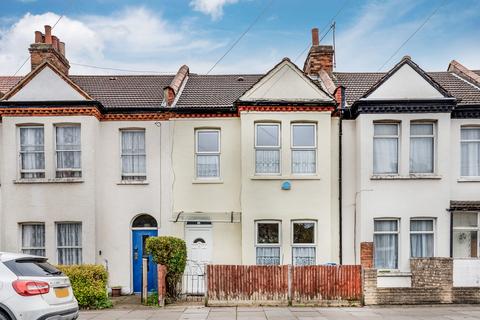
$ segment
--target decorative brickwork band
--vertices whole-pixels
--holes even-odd
[[[274,112],[312,112],[329,111],[331,112],[335,110],[335,106],[303,106],[288,105],[284,106],[238,106],[238,112],[249,111],[258,111],[267,112],[265,111]]]
[[[362,242],[360,245],[360,259],[362,267],[366,269],[371,268],[373,268],[373,251],[374,247],[373,242]]]

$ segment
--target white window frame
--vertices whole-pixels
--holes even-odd
[[[454,256],[454,259],[476,259],[480,258],[480,212],[478,211],[473,211],[463,212],[463,211],[456,214],[469,213],[475,213],[477,217],[477,226],[475,227],[454,227],[452,222],[452,234],[453,236],[453,231],[457,230],[460,231],[476,231],[477,233],[477,257],[467,257],[459,258],[461,257],[455,258]],[[455,211],[451,213],[455,215]],[[452,249],[452,256],[453,254],[453,247]],[[452,221],[453,223],[453,218]]]
[[[46,177],[46,168],[45,145],[45,129],[44,125],[19,125],[17,126],[18,130],[18,151],[19,159],[18,157],[19,174],[20,174],[19,178],[22,179],[26,180],[45,179]],[[20,132],[22,128],[39,128],[43,129],[44,137],[43,141],[43,145],[40,145],[43,147],[43,151],[38,151],[26,152],[21,150],[21,134]],[[25,169],[22,168],[22,154],[24,153],[43,153],[44,155],[44,169],[31,170]],[[45,177],[41,178],[26,178],[22,177],[22,173],[43,173]]]
[[[45,223],[43,222],[26,222],[24,223],[20,223],[20,249],[21,252],[24,253],[24,250],[43,250],[46,256],[46,248],[45,244],[46,240],[46,232]],[[23,243],[23,231],[24,231],[23,227],[26,226],[30,226],[32,225],[42,225],[44,229],[43,231],[44,235],[44,243],[43,247],[25,247]]]
[[[78,221],[57,221],[59,222],[55,222],[55,240],[56,254],[56,258],[57,264],[60,264],[59,259],[59,249],[80,249],[81,251],[80,259],[82,264],[84,263],[83,254],[84,250],[83,249],[83,243],[84,239],[83,235],[84,229],[83,223]],[[81,245],[79,246],[59,246],[58,243],[58,225],[62,225],[60,224],[79,224],[81,228],[81,234],[80,232],[81,241]]]
[[[276,122],[259,122],[255,124],[254,131],[254,149],[255,147],[254,157],[255,175],[266,176],[276,176],[281,175],[282,171],[282,157],[281,146],[282,142],[281,135],[282,131],[281,130],[281,124]],[[256,165],[256,152],[259,150],[278,150],[279,156],[279,171],[274,173],[258,173]],[[257,140],[258,126],[276,126],[278,133],[278,145],[272,146],[257,146]]]
[[[373,121],[373,138],[372,143],[373,141],[372,148],[372,169],[373,175],[400,175],[401,143],[401,123],[392,121],[388,122]],[[397,168],[396,172],[388,173],[383,173],[375,172],[374,157],[375,139],[391,139],[393,138],[397,139]],[[375,135],[375,125],[395,125],[397,128],[397,135]]]
[[[422,175],[434,175],[437,169],[436,161],[437,159],[437,146],[436,148],[437,140],[437,129],[436,122],[432,121],[410,121],[410,135],[409,140],[410,146],[412,138],[432,138],[433,149],[432,162],[432,172],[412,172],[410,161],[411,157],[411,148],[409,148],[409,171],[411,174]],[[411,130],[412,125],[432,125],[432,135],[412,135]]]
[[[146,128],[120,128],[120,138],[119,142],[120,146],[120,177],[121,181],[133,183],[138,182],[143,182],[147,181],[147,139]],[[143,132],[145,140],[145,152],[142,154],[123,154],[122,138],[123,132]],[[135,173],[124,173],[123,170],[123,161],[122,163],[123,156],[134,156],[136,155],[141,155],[145,156],[145,171],[143,174]],[[127,179],[123,179],[123,177],[145,177],[145,179],[131,180]]]
[[[292,174],[297,175],[316,175],[318,170],[317,166],[318,160],[317,162],[318,157],[317,144],[317,123],[301,122],[296,122],[291,124],[291,133],[290,137],[291,141],[291,170]],[[295,173],[293,169],[293,151],[314,151],[315,157],[315,171],[311,173]],[[314,126],[314,146],[294,146],[294,127],[299,126]]]
[[[257,248],[266,247],[278,247],[279,249],[279,264],[283,263],[282,262],[282,225],[281,221],[277,220],[255,220],[255,234],[254,232],[255,239],[254,244],[255,242],[255,262],[257,259]],[[278,243],[258,243],[258,225],[260,224],[276,224],[278,227]]]
[[[462,125],[460,128],[460,162],[459,162],[461,167],[462,160],[462,156],[461,147],[464,143],[480,143],[480,140],[463,140],[462,137],[462,130],[466,130],[473,129],[480,130],[480,126],[470,125]],[[472,179],[480,179],[480,175],[474,176],[462,175],[462,171],[460,166],[460,176],[461,178]]]
[[[379,268],[378,270],[382,271],[383,270],[399,270],[400,266],[401,254],[401,248],[400,227],[400,222],[401,222],[399,218],[374,218],[373,220],[375,225],[375,220],[376,221],[396,221],[397,223],[397,230],[395,231],[375,231],[375,226],[374,224],[373,227],[373,236],[375,237],[376,234],[396,234],[397,236],[397,268],[395,269],[391,269]],[[373,253],[375,257],[375,247]]]
[[[315,255],[314,259],[315,263],[313,264],[316,264],[317,258],[317,225],[318,225],[316,220],[310,220],[307,219],[303,220],[292,220],[291,223],[291,236],[290,238],[292,250],[292,264],[294,264],[294,260],[293,262],[294,257],[293,252],[294,248],[303,247],[307,247],[305,248],[311,247],[315,249]],[[312,243],[294,243],[294,224],[301,224],[303,223],[313,223],[314,225],[314,242]]]
[[[57,172],[80,172],[80,177],[74,177],[76,178],[80,178],[82,173],[82,160],[81,162],[82,155],[82,151],[81,134],[82,130],[80,124],[70,124],[66,123],[68,124],[55,124],[54,127],[54,134],[55,162],[55,176]],[[58,150],[57,147],[57,128],[59,127],[79,127],[80,129],[80,148],[77,150]],[[58,152],[66,152],[64,151],[79,152],[80,154],[80,168],[58,168]],[[64,179],[70,179],[68,178],[61,178]]]
[[[411,235],[416,234],[432,234],[433,236],[433,248],[432,257],[436,257],[436,231],[435,233],[436,227],[436,220],[435,218],[425,217],[415,217],[410,219],[409,223],[410,238],[409,236],[410,244],[410,258],[412,258],[411,245]],[[432,231],[412,231],[411,228],[411,222],[414,221],[428,221],[432,221]]]
[[[198,180],[216,180],[220,179],[221,175],[221,129],[198,128],[200,129],[195,129],[195,178]],[[203,155],[211,156],[215,154],[218,158],[218,175],[210,177],[198,177],[198,163],[197,161],[198,157]],[[214,152],[208,152],[202,151],[201,153],[198,149],[199,135],[200,132],[216,132],[217,134],[218,151]]]

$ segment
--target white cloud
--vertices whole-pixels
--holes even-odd
[[[126,69],[154,70],[165,71],[175,71],[184,61],[186,52],[194,51],[198,54],[207,53],[225,45],[224,41],[214,41],[206,37],[199,37],[195,31],[186,31],[180,22],[174,25],[158,14],[141,7],[139,8],[128,8],[107,16],[92,15],[88,16],[72,17],[64,16],[52,32],[66,43],[66,55],[70,62]],[[43,30],[43,25],[48,24],[52,25],[60,17],[56,14],[50,12],[45,14],[35,15],[28,13],[10,26],[0,30],[0,71],[2,75],[13,74],[29,55],[28,48],[34,39],[34,30]],[[103,70],[88,69],[72,65],[72,73],[107,73]],[[28,62],[18,74],[24,74],[30,71]]]
[[[213,20],[219,20],[223,15],[223,7],[228,4],[232,4],[238,2],[238,0],[191,0],[190,5],[195,11],[201,12],[207,15],[210,15]]]
[[[431,2],[412,0],[397,0],[381,1],[371,0],[365,4],[356,17],[352,18],[352,23],[344,28],[337,24],[338,31],[336,46],[337,70],[342,71],[377,71],[381,66],[418,27],[432,11],[437,3],[427,5],[428,9],[418,10],[421,6]],[[478,64],[478,59],[475,60],[473,52],[479,52],[480,46],[478,42],[474,43],[470,40],[475,38],[474,30],[468,26],[468,22],[478,18],[480,5],[476,5],[477,9],[470,7],[460,8],[452,3],[441,8],[428,22],[389,62],[381,71],[387,70],[399,61],[403,55],[408,55],[423,68],[427,70],[446,70],[451,59],[456,59],[467,65]]]

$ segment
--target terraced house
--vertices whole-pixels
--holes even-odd
[[[403,287],[411,286],[410,257],[455,257],[454,280],[458,286],[478,285],[480,188],[480,72],[469,70],[454,60],[444,72],[427,72],[406,56],[387,73],[351,73],[334,71],[334,46],[319,44],[317,28],[312,30],[312,46],[301,70],[286,57],[265,74],[199,75],[182,66],[175,75],[106,76],[70,75],[64,46],[47,25],[44,33],[37,31],[30,49],[32,71],[25,77],[0,77],[0,196],[0,249],[44,255],[58,264],[96,263],[108,266],[111,285],[120,285],[124,293],[141,291],[141,260],[146,237],[171,234],[186,240],[188,252],[188,274],[200,276],[198,283],[185,286],[184,291],[204,291],[202,279],[205,264],[284,264],[305,265],[334,263],[361,264],[379,269],[378,286]],[[156,288],[154,264],[149,269],[149,289]]]
[[[480,210],[480,86],[478,73],[467,69],[456,61],[452,61],[447,72],[426,72],[407,55],[387,73],[333,73],[332,78],[335,83],[344,88],[342,132],[342,169],[343,255],[345,263],[360,263],[380,270],[378,281],[379,286],[392,287],[411,287],[410,258],[435,257],[453,257],[453,286],[478,286],[480,282],[479,267],[478,215]]]
[[[158,235],[175,235],[185,239],[188,247],[189,269],[202,273],[205,263],[230,264],[320,264],[339,261],[338,116],[335,97],[286,58],[264,75],[201,75],[190,73],[188,66],[182,66],[174,76],[76,76],[70,74],[64,44],[52,34],[48,25],[44,32],[35,32],[35,42],[30,47],[32,71],[24,77],[1,77],[1,126],[1,249],[7,251],[19,251],[43,255],[60,264],[97,263],[108,265],[111,285],[121,285],[124,292],[139,292],[141,284],[141,258],[146,237]],[[329,45],[324,53],[312,52],[312,61],[325,53],[331,66],[332,52]],[[155,268],[151,266],[149,287],[155,288]]]

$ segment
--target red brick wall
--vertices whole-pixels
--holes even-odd
[[[362,242],[360,245],[360,260],[362,267],[366,269],[369,268],[373,268],[373,251],[374,249],[373,242]]]

